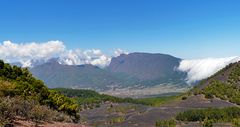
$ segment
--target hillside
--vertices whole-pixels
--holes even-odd
[[[43,122],[49,122],[53,121],[58,122],[78,122],[79,118],[79,105],[72,99],[65,96],[54,90],[50,90],[45,86],[43,82],[33,77],[31,73],[25,68],[20,68],[16,66],[12,66],[0,60],[0,126],[11,126],[17,123],[14,122],[21,120],[26,121],[31,121],[37,124],[41,124]]]
[[[236,104],[240,104],[240,62],[236,62],[229,65],[218,72],[214,75],[204,80],[197,86],[191,91],[195,94],[203,94],[208,98],[212,98],[216,97],[222,99],[222,100],[226,100]]]
[[[239,109],[240,102],[240,62],[230,64],[212,76],[206,79],[201,81],[195,88],[191,90],[183,96],[184,100],[173,104],[174,105],[182,106],[186,103],[188,107],[193,107],[190,105],[194,105],[200,108],[194,110],[193,108],[180,112],[176,114],[174,119],[172,120],[161,121],[157,122],[157,126],[169,125],[173,126],[177,125],[185,125],[182,123],[191,123],[187,126],[231,126],[237,127],[240,126],[240,114],[239,116],[240,108]],[[206,102],[201,104],[201,100],[206,100]],[[194,101],[193,98],[198,98]],[[206,106],[210,108],[206,108]]]
[[[107,84],[116,83],[120,81],[108,72],[98,67],[91,65],[77,65],[79,66],[71,65],[73,66],[59,64],[57,61],[50,61],[48,62],[43,64],[35,67],[31,69],[31,72],[38,78],[43,80],[48,86],[52,88],[57,87],[66,87],[70,88],[74,87],[79,88],[100,88],[104,89],[105,88]]]

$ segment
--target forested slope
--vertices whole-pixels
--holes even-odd
[[[6,125],[13,124],[15,120],[19,118],[33,121],[37,123],[43,121],[66,121],[70,122],[73,121],[77,122],[79,118],[78,109],[79,111],[79,106],[74,100],[69,98],[64,95],[59,93],[54,90],[50,90],[45,86],[43,82],[33,77],[31,73],[29,72],[27,68],[22,68],[5,63],[0,59],[0,125],[2,126]]]

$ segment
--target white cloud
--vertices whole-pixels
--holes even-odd
[[[29,43],[21,43],[21,44],[10,42],[12,41],[5,41],[2,43],[0,43],[0,59],[2,59],[10,63],[19,62],[25,67],[30,67],[34,65],[34,63],[40,62],[41,63],[45,62],[50,59],[53,58],[59,58],[59,63],[62,64],[73,65],[90,64],[95,65],[100,67],[104,67],[108,65],[111,61],[111,57],[105,54],[100,50],[99,49],[95,49],[87,50],[83,51],[79,49],[69,50],[66,49],[64,44],[60,41],[51,41],[40,43],[33,42]],[[114,51],[114,57],[118,54],[126,53],[126,52],[120,49],[116,49],[118,50]]]
[[[8,62],[20,62],[25,66],[30,66],[30,60],[42,59],[46,60],[51,58],[59,56],[65,49],[65,47],[61,41],[51,41],[43,43],[34,43],[36,42],[28,43],[20,43],[22,44],[13,43],[10,41],[5,41],[1,44],[0,45],[0,59],[2,59]]]
[[[128,52],[121,49],[116,49],[114,52],[114,57],[120,56],[122,54],[130,54]]]
[[[61,64],[73,65],[90,64],[101,67],[108,66],[111,61],[111,56],[104,54],[101,50],[97,49],[83,50],[77,49],[71,50],[67,50],[63,42],[59,41],[51,41],[40,43],[33,42],[29,43],[14,43],[10,41],[5,41],[2,43],[0,43],[0,58],[7,62],[12,63],[19,62],[25,67],[30,67],[36,64],[45,62],[52,58],[59,58],[58,61]],[[178,70],[185,72],[187,72],[187,82],[189,83],[206,78],[210,76],[226,66],[231,63],[239,61],[240,57],[234,56],[236,57],[216,58],[211,58],[191,60],[182,60],[179,65]],[[122,54],[128,54],[128,52],[120,49],[116,49],[113,53],[113,57],[116,57]]]
[[[188,60],[182,60],[178,68],[180,71],[187,72],[187,79],[186,79],[188,83],[191,83],[200,80],[204,79],[212,75],[229,64],[232,63],[236,62],[240,60],[240,57],[235,56],[235,57],[217,58],[208,58],[204,59]]]
[[[100,51],[102,50],[95,49],[83,51],[79,50],[81,49],[78,49],[74,50],[69,50],[64,52],[66,53],[61,54],[59,61],[62,64],[73,65],[90,64],[95,65],[100,67],[104,67],[108,65],[110,63],[111,59],[111,58],[106,55],[105,54]]]

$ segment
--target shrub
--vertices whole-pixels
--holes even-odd
[[[184,96],[183,95],[182,100],[186,100],[187,98],[188,97]]]
[[[10,99],[8,98],[1,98],[0,101],[0,125],[3,126],[8,125],[6,124],[11,124],[13,122],[15,114],[14,110],[12,108],[12,103]]]
[[[240,108],[236,107],[225,107],[227,108],[223,108],[217,109],[219,108],[200,109],[193,109],[185,111],[180,113],[176,116],[176,120],[183,121],[203,121],[204,119],[204,123],[208,125],[211,125],[208,123],[213,122],[222,122],[220,121],[229,122],[233,122],[234,119],[236,119],[235,121],[240,119]]]
[[[125,121],[125,117],[121,116],[117,117],[115,117],[110,120],[109,123],[111,124],[120,123]]]
[[[5,81],[1,79],[0,80],[0,97],[9,96],[14,96],[14,91],[15,93],[14,88],[15,90],[15,84],[8,82],[9,81]]]
[[[61,112],[53,111],[52,114],[52,118],[50,118],[54,121],[61,122],[73,122],[71,118],[69,117],[71,116],[66,115],[66,114]]]
[[[213,127],[213,120],[211,120],[205,119],[204,122],[203,127]]]
[[[33,121],[37,123],[36,124],[40,123],[42,121],[50,121],[51,119],[50,120],[52,113],[51,115],[52,111],[47,107],[45,106],[35,105],[37,106],[33,107],[29,114],[29,118]]]
[[[167,120],[157,121],[156,123],[156,127],[176,127],[176,123],[175,120],[171,119],[173,120]]]
[[[233,122],[234,127],[240,127],[240,118],[234,118],[232,124]]]
[[[13,97],[15,98],[11,98],[12,102],[12,108],[18,117],[19,116],[25,118],[29,120],[29,114],[31,110],[32,110],[35,105],[39,105],[39,103],[33,100],[24,100],[23,98],[19,97]]]
[[[209,93],[205,93],[205,98],[210,99],[214,98],[213,94]]]
[[[42,106],[37,102],[33,100],[26,100],[20,97],[12,97],[14,98],[6,97],[2,97],[4,98],[0,98],[0,126],[5,126],[6,124],[10,124],[15,120],[15,116],[17,116],[23,118],[27,120],[31,120],[38,123],[42,121],[56,121],[63,122],[61,121],[68,122],[72,122],[72,120],[69,116],[62,112],[55,111],[46,106]]]

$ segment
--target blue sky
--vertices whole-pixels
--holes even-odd
[[[132,52],[147,52],[171,54],[178,57],[187,58],[222,57],[240,55],[240,0],[37,0],[0,0],[0,41],[9,40],[20,43],[23,42],[42,42],[52,40],[62,40],[69,50],[77,48],[84,49],[100,49],[104,52],[110,52],[116,48],[120,48]]]

